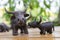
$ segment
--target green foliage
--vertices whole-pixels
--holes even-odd
[[[38,8],[39,6],[39,2],[36,0],[23,0],[25,7],[28,6],[30,7],[30,9]]]
[[[9,5],[9,10],[14,11],[15,6],[13,6],[14,2],[14,0],[10,0],[8,1]]]
[[[47,7],[45,8],[49,8],[49,10],[51,5],[46,3],[46,0],[44,0],[44,5]]]
[[[3,17],[6,18],[6,21],[10,21],[10,19],[12,15],[7,13],[4,13]]]
[[[29,0],[23,0],[24,4],[25,3],[29,2]]]
[[[27,8],[30,0],[23,0],[25,8],[26,7]]]
[[[39,2],[36,0],[23,0],[25,8],[26,7],[28,7],[29,6],[31,10],[34,10],[35,8],[39,8]],[[42,7],[40,7],[40,12],[39,13],[34,13],[36,14],[37,14],[35,17],[32,15],[31,19],[34,20],[35,20],[36,17],[36,21],[40,15],[41,16],[42,16],[44,21],[45,20],[48,18],[48,15],[46,15],[46,12],[44,8]],[[14,11],[15,7],[14,5],[13,7],[14,1],[15,0],[10,0],[8,1],[9,5],[9,9],[10,11]],[[50,4],[47,4],[45,0],[43,1],[45,2],[43,2],[46,7],[46,8],[50,8]],[[12,16],[11,15],[6,13],[4,14],[6,18],[7,19],[8,19]],[[33,13],[35,12],[31,13],[33,14]],[[44,13],[43,14],[43,12],[44,12]]]
[[[57,19],[57,21],[53,21],[54,25],[56,26],[60,26],[60,23],[58,21]]]
[[[15,7],[14,5],[13,7],[14,1],[15,0],[10,0],[8,1],[9,5],[9,9],[10,11],[14,11]],[[6,18],[6,21],[10,21],[10,17],[13,15],[6,13],[4,13],[3,17]],[[6,3],[5,7],[7,5]]]
[[[46,13],[46,8],[50,9],[50,7],[52,5],[46,3],[46,1],[44,0],[44,2],[43,2],[46,8],[40,7],[40,10],[39,13],[34,13],[37,14],[35,18],[36,18],[37,21],[38,17],[42,16],[42,18],[45,22],[47,18],[49,20],[50,15],[47,15],[47,13]],[[29,5],[31,10],[33,10],[34,8],[39,8],[39,3],[37,2],[37,0],[32,0],[32,1],[31,0]],[[31,18],[34,19],[33,17]],[[36,3],[36,4],[33,3]],[[38,4],[36,5],[36,4]],[[49,2],[49,1],[48,1]],[[33,13],[32,13],[33,14]],[[33,16],[33,15],[32,15]]]
[[[39,4],[38,0],[23,0],[23,1],[25,8],[27,8],[28,11],[30,9],[30,12],[31,12],[32,16],[31,16],[31,21],[35,20],[36,19],[36,20],[39,20],[39,17],[42,16],[42,18],[45,22],[47,18],[49,21],[50,13],[46,13],[46,9],[48,8],[49,10],[51,6],[51,3],[47,4],[46,0],[43,1],[43,4],[45,5],[45,8],[44,7],[40,7]],[[9,3],[9,9],[10,11],[14,11],[15,10],[15,6],[13,6],[14,5],[14,2],[15,0],[10,0],[8,2]],[[4,15],[9,20],[10,17],[12,16],[9,14],[6,13]],[[33,10],[37,10],[37,11],[33,11]],[[39,8],[40,10],[37,9]],[[19,1],[19,3],[21,2]],[[31,12],[32,10],[33,12]],[[35,16],[35,15],[37,15]],[[48,2],[49,2],[49,1]],[[38,11],[39,11],[39,12]],[[48,15],[47,15],[48,14]]]

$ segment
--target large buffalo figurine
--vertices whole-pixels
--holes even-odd
[[[0,32],[7,32],[5,31],[9,32],[9,27],[4,23],[0,23]]]
[[[14,16],[11,16],[11,26],[13,35],[18,35],[18,29],[21,29],[21,33],[29,34],[28,33],[26,22],[26,17],[30,16],[28,15],[30,14],[26,14],[26,10],[24,11],[16,11],[10,12],[6,10],[6,7],[5,10],[8,14],[12,14]]]

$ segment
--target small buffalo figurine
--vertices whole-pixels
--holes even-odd
[[[44,34],[45,35],[47,31],[47,33],[52,34],[52,31],[54,31],[54,26],[52,22],[45,22],[45,23],[41,23],[38,28],[40,29],[40,34]],[[53,29],[53,30],[52,30]]]
[[[30,26],[30,28],[39,28],[40,30],[40,34],[44,34],[44,36],[46,32],[50,34],[52,34],[52,28],[54,31],[54,27],[53,22],[49,22],[41,23],[42,19],[42,17],[40,17],[40,21],[38,23],[36,20],[32,22],[28,23],[28,26]]]
[[[28,32],[26,24],[26,17],[30,16],[28,15],[30,14],[26,14],[26,10],[24,11],[15,11],[11,12],[6,10],[6,7],[5,10],[8,14],[12,14],[14,16],[11,16],[11,22],[12,34],[15,35],[13,36],[18,35],[18,29],[21,29],[21,33],[28,34]]]
[[[5,31],[9,32],[9,27],[4,23],[0,23],[0,32],[7,32]]]

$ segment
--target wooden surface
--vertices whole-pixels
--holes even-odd
[[[12,31],[0,33],[0,40],[60,40],[60,27],[55,27],[55,32],[54,30],[53,34],[40,35],[39,33],[39,29],[38,28],[32,29],[28,29],[29,33],[28,35],[26,34],[20,34],[20,30],[19,33],[19,35],[15,36],[12,35]]]

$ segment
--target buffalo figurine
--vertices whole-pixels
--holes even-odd
[[[4,23],[0,23],[0,32],[7,32],[5,31],[9,32],[9,27]]]
[[[10,20],[11,18],[11,22],[12,34],[14,35],[18,35],[18,29],[22,30],[21,31],[21,33],[28,34],[28,31],[26,21],[26,17],[30,16],[28,15],[30,14],[26,14],[26,10],[24,11],[13,11],[11,12],[6,10],[6,7],[5,10],[8,14],[12,14],[14,16],[11,16]]]
[[[52,34],[52,33],[54,30],[54,27],[53,22],[44,22],[46,23],[41,23],[38,28],[40,29],[40,34],[41,34],[45,35],[46,33],[46,32],[50,34]],[[52,29],[53,29],[53,30],[52,30]]]
[[[45,36],[46,32],[50,34],[52,34],[52,33],[54,30],[54,26],[53,22],[49,22],[41,23],[42,21],[42,17],[40,17],[40,21],[37,22],[35,19],[33,22],[29,22],[28,25],[29,26],[31,27],[29,28],[36,28],[40,29],[40,33],[41,35],[44,34]],[[53,29],[53,30],[52,31],[52,29]]]

